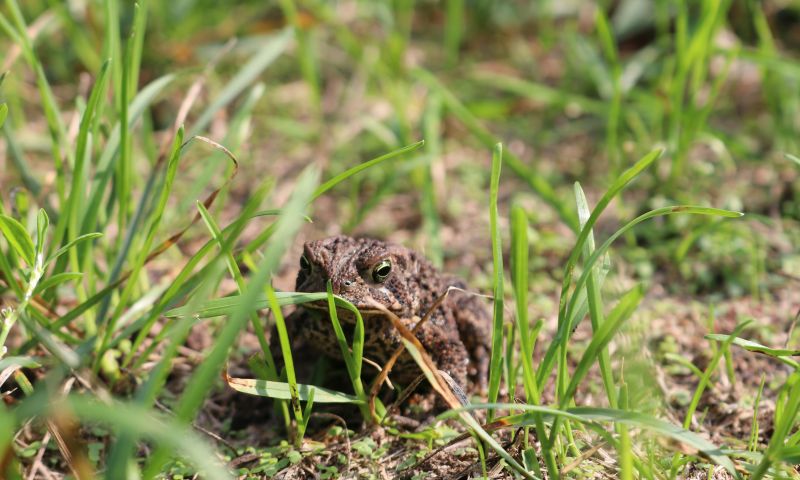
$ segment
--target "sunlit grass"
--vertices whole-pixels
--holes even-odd
[[[457,221],[470,216],[469,229],[484,224],[485,245],[471,245],[481,262],[469,288],[493,293],[492,343],[488,397],[465,403],[441,377],[421,343],[404,331],[403,345],[450,410],[441,415],[474,439],[476,473],[487,475],[497,465],[523,478],[591,475],[592,440],[617,456],[609,474],[625,478],[680,478],[690,465],[718,465],[734,477],[781,478],[800,457],[800,392],[796,349],[758,344],[745,322],[729,332],[708,334],[710,361],[701,367],[674,353],[666,359],[688,369],[697,383],[677,422],[634,409],[623,358],[611,349],[646,306],[649,284],[640,278],[621,289],[607,287],[634,246],[654,257],[666,250],[685,280],[687,266],[707,260],[693,249],[715,232],[714,241],[746,243],[746,258],[732,258],[732,280],[748,285],[751,298],[762,299],[775,252],[739,218],[741,209],[714,180],[725,178],[723,161],[696,165],[696,148],[706,147],[738,167],[768,161],[752,139],[724,124],[738,105],[728,97],[732,70],[750,61],[760,72],[771,143],[796,154],[797,88],[800,71],[777,40],[764,10],[751,6],[756,45],[718,46],[715,39],[733,29],[729,1],[676,2],[674,12],[657,5],[652,41],[630,53],[620,43],[616,12],[596,7],[587,28],[571,18],[556,20],[549,5],[539,4],[541,17],[510,19],[505,6],[481,4],[485,25],[476,21],[467,2],[447,0],[437,20],[425,19],[433,5],[353,3],[355,17],[338,17],[337,5],[281,1],[285,25],[244,24],[238,44],[200,41],[213,14],[261,11],[246,1],[237,10],[185,1],[183,14],[167,3],[107,1],[92,19],[61,4],[7,0],[0,10],[0,43],[9,72],[0,72],[0,117],[7,170],[1,178],[23,188],[0,190],[0,376],[3,392],[18,388],[0,407],[0,476],[17,477],[24,460],[17,432],[34,419],[47,419],[51,434],[67,438],[58,453],[40,448],[78,476],[113,478],[161,478],[178,457],[206,478],[230,478],[219,446],[192,428],[208,397],[221,388],[274,399],[294,453],[309,456],[308,421],[328,403],[351,403],[365,426],[399,432],[362,370],[365,324],[353,305],[329,291],[310,294],[277,291],[273,285],[301,228],[312,221],[337,222],[335,231],[353,232],[384,215],[380,207],[408,195],[415,240],[436,265],[463,268],[445,239]],[[777,385],[766,371],[754,396],[751,432],[743,447],[713,444],[696,431],[702,396],[714,387],[723,368],[733,383],[731,350],[776,357],[791,373]],[[281,308],[325,299],[350,382],[339,391],[300,381]],[[561,283],[554,311],[535,311],[542,273],[533,255],[543,235],[557,236],[563,257],[549,280]],[[192,328],[206,328],[214,342],[190,368],[178,393],[168,383]],[[591,144],[577,183],[567,158],[542,155],[566,137]],[[558,53],[566,75],[558,85],[523,54],[529,44]],[[233,378],[225,365],[242,357],[237,342],[248,328],[255,334],[258,354],[247,360],[255,378]],[[104,425],[102,456],[90,455],[71,424]],[[512,36],[509,58],[487,58],[475,44],[497,46],[492,36]],[[352,338],[347,338],[336,313],[348,308],[357,318]],[[774,395],[774,424],[759,424],[758,406]],[[351,26],[366,18],[382,33],[374,38]],[[530,34],[503,26],[515,20],[540,26]],[[586,319],[590,337],[579,345],[572,336]],[[506,430],[522,435],[519,445],[504,444]],[[793,232],[797,221],[787,215],[781,227]],[[487,410],[487,424],[478,423],[473,411]],[[557,314],[555,332],[541,319]],[[435,423],[418,436],[437,437]],[[186,48],[196,57],[188,65],[181,55]],[[598,404],[583,404],[587,390]],[[713,242],[704,252],[721,252]],[[333,204],[342,211],[319,211]]]

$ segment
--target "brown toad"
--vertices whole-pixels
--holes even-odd
[[[364,357],[383,366],[401,343],[401,337],[385,314],[373,306],[368,299],[376,301],[400,318],[410,331],[430,308],[451,286],[463,289],[466,285],[457,278],[440,273],[419,253],[401,246],[372,239],[337,236],[305,244],[295,288],[300,292],[324,292],[330,279],[333,292],[354,304],[362,314],[365,331]],[[440,369],[446,371],[461,386],[484,391],[486,387],[491,337],[491,317],[484,300],[457,290],[452,290],[441,304],[415,334]],[[306,304],[289,317],[289,329],[293,337],[331,357],[341,359],[341,351],[332,327],[325,301],[317,304]],[[390,378],[404,384],[411,382],[421,372],[410,355],[405,351],[391,371]],[[353,337],[354,315],[339,308],[338,316],[349,340]]]

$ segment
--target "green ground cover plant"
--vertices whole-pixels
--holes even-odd
[[[0,17],[0,478],[755,478],[796,478],[800,452],[800,376],[797,341],[800,144],[800,7],[785,1],[703,0],[588,2],[393,1],[165,2],[3,0]],[[339,233],[387,238],[420,249],[435,265],[469,279],[470,291],[486,297],[494,319],[487,395],[466,398],[439,373],[422,344],[393,317],[406,348],[445,407],[418,420],[396,415],[403,396],[375,382],[376,367],[364,358],[365,321],[354,305],[332,292],[294,293],[295,262],[303,241]],[[322,386],[337,366],[322,360],[307,381],[303,367],[313,355],[293,353],[284,318],[296,305],[326,301],[343,358],[341,387]],[[357,318],[351,332],[338,322],[344,310]]]

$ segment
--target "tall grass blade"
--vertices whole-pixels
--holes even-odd
[[[38,90],[48,127],[52,140],[51,154],[55,164],[55,168],[58,173],[55,183],[60,204],[64,204],[66,199],[65,195],[64,174],[62,159],[66,159],[68,167],[74,164],[74,158],[73,151],[68,146],[66,130],[59,107],[46,76],[41,62],[37,56],[27,32],[27,25],[16,0],[6,0],[6,4],[14,24],[13,28],[6,20],[4,15],[0,12],[0,20],[7,32],[20,46],[27,62],[35,73]]]
[[[765,346],[756,342],[738,337],[734,334],[729,335],[725,334],[706,334],[704,338],[721,342],[726,342],[730,340],[733,344],[741,347],[748,351],[762,353],[780,359],[791,360],[783,358],[790,356],[800,356],[800,350],[796,349],[776,348]],[[790,365],[800,367],[797,362],[788,364]]]
[[[626,224],[606,240],[584,263],[584,271],[575,284],[575,291],[579,292],[584,287],[595,264],[606,252],[615,240],[641,222],[659,216],[682,213],[689,214],[717,216],[731,218],[742,217],[742,213],[706,207],[683,205],[659,208],[643,214]],[[557,350],[566,340],[565,336],[569,335],[576,325],[572,325],[564,321],[559,323],[558,330],[553,342],[548,348],[537,372],[537,380],[541,389],[552,368]],[[563,307],[565,319],[578,318],[573,316],[579,296],[574,294],[570,299],[569,304]]]
[[[219,244],[225,259],[229,272],[236,283],[239,294],[242,294],[246,286],[245,282],[235,258],[230,249],[225,250],[225,245],[222,232],[202,202],[197,201],[196,206],[207,227],[210,231],[213,239]],[[265,331],[261,320],[257,314],[253,312],[250,317],[253,328],[262,350],[271,378],[277,378],[277,372],[275,366],[266,337]],[[251,209],[256,206],[257,202],[250,202]],[[265,192],[263,188],[261,192]]]
[[[360,405],[362,416],[365,420],[372,420],[373,417],[366,402],[367,396],[361,378],[361,374],[365,331],[363,317],[356,307],[346,300],[336,301],[332,288],[332,284],[329,279],[326,285],[326,297],[329,316],[345,365],[356,395],[360,399],[365,400],[364,405]],[[337,306],[344,306],[355,316],[355,327],[353,333],[352,350],[348,343],[338,317]]]
[[[257,296],[263,292],[265,287],[278,267],[281,259],[302,223],[304,210],[310,199],[318,180],[319,174],[315,168],[308,168],[302,173],[297,182],[293,193],[283,210],[284,214],[279,218],[275,232],[255,273],[242,296],[242,301],[225,324],[217,337],[214,345],[204,361],[191,377],[175,410],[177,418],[184,422],[189,422],[194,416],[208,393],[208,386],[213,378],[217,376],[232,344],[248,319]],[[160,448],[152,456],[145,477],[152,477],[160,470],[163,463],[169,456],[169,451]]]
[[[597,332],[604,323],[603,303],[600,288],[602,280],[596,273],[597,268],[593,268],[587,279],[586,295],[593,332]],[[617,408],[616,389],[612,371],[610,358],[607,350],[603,348],[599,353],[598,362],[610,408]],[[582,230],[590,217],[590,210],[584,192],[577,181],[574,185],[577,206]],[[583,256],[588,260],[595,248],[594,232],[590,230],[584,248]]]
[[[263,44],[257,53],[242,67],[234,78],[230,80],[227,84],[207,108],[203,112],[194,123],[189,132],[190,138],[204,131],[210,123],[216,113],[231,102],[250,85],[286,50],[293,35],[293,31],[285,28],[282,32]]]
[[[108,319],[98,318],[101,323],[102,337],[98,352],[104,352],[115,329],[116,322],[123,310],[128,305],[128,300],[136,285],[136,280],[145,264],[149,253],[162,219],[177,171],[183,142],[183,129],[181,128],[174,140],[172,149],[167,166],[167,170],[163,186],[159,194],[158,201],[154,210],[151,215],[146,237],[140,250],[135,258],[130,277],[135,280],[126,284],[121,294],[116,307],[114,311]]]
[[[281,349],[284,362],[284,370],[286,375],[289,394],[290,405],[295,417],[296,432],[294,442],[296,447],[300,448],[303,442],[304,432],[303,426],[307,424],[303,417],[304,412],[300,405],[300,399],[292,355],[291,348],[285,321],[280,307],[277,303],[274,290],[268,282],[265,286],[265,292],[271,308]]]
[[[635,310],[644,295],[643,288],[639,285],[628,292],[623,296],[602,324],[594,334],[591,341],[582,356],[574,372],[565,394],[561,401],[562,409],[573,399],[579,385],[588,372],[592,364],[599,358],[605,347],[612,339],[621,326]]]
[[[502,249],[498,219],[497,199],[499,190],[500,175],[503,158],[503,151],[502,144],[498,143],[493,149],[490,185],[490,221],[493,267],[493,311],[492,342],[489,372],[489,389],[488,394],[489,402],[493,404],[497,399],[500,386],[503,350],[504,279]],[[489,422],[493,418],[494,412],[489,410]]]
[[[528,314],[528,296],[529,278],[528,261],[530,248],[527,231],[528,227],[527,214],[519,204],[513,204],[511,211],[511,276],[514,292],[517,329],[519,333],[520,357],[523,373],[523,382],[527,403],[537,405],[541,404],[540,394],[535,376],[533,350],[540,327],[531,332]],[[543,455],[548,473],[553,478],[557,478],[559,472],[554,455],[546,442],[542,442]],[[540,417],[535,420],[536,434],[538,438],[548,438],[543,421]],[[538,462],[535,458],[535,451],[525,456],[534,456],[530,461],[538,468]],[[512,377],[511,382],[516,380]]]
[[[91,92],[79,126],[76,148],[75,163],[72,174],[72,180],[69,191],[68,202],[65,209],[59,219],[53,239],[53,245],[61,245],[66,229],[66,243],[71,242],[80,236],[80,228],[81,214],[84,210],[85,194],[84,181],[87,176],[85,172],[89,165],[91,149],[89,143],[93,123],[99,121],[95,114],[101,99],[105,93],[110,65],[108,59],[102,66]],[[76,270],[82,269],[75,249],[71,251],[71,260],[72,268]]]
[[[335,176],[318,187],[311,198],[311,202],[325,193],[338,184],[364,170],[382,162],[399,156],[412,151],[416,150],[424,145],[426,141],[422,140],[421,141],[411,144],[358,165],[340,174]]]

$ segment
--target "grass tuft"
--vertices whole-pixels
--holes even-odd
[[[179,478],[408,476],[551,478],[794,478],[800,457],[800,364],[793,325],[796,283],[800,277],[797,120],[800,116],[800,68],[796,63],[798,7],[786,1],[602,2],[582,6],[451,0],[443,2],[256,2],[62,2],[3,0],[0,10],[0,275],[0,478]],[[461,274],[471,292],[491,293],[493,300],[488,390],[470,397],[435,366],[427,343],[386,310],[402,342],[376,377],[364,364],[374,319],[334,292],[292,293],[293,253],[301,241],[340,233],[376,237],[414,246],[444,272]],[[321,358],[309,379],[299,367],[313,355],[293,345],[290,310],[307,302],[326,305],[344,362],[341,370]],[[418,363],[425,381],[450,409],[437,417],[408,403],[409,385],[393,399],[411,419],[382,404],[397,358],[405,352]],[[235,414],[255,400],[244,395],[267,397],[275,404],[267,419]],[[438,302],[417,323],[437,322]]]

